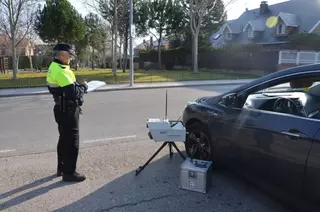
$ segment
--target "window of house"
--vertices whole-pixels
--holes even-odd
[[[252,27],[248,27],[248,36],[249,38],[253,38],[254,36],[254,30],[253,32]]]
[[[227,40],[231,40],[232,38],[232,34],[227,32],[226,34],[225,32],[225,36]]]
[[[286,26],[283,24],[279,24],[277,27],[277,34],[281,35],[285,34]]]

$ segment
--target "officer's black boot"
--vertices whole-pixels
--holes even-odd
[[[57,177],[63,176],[63,173],[61,169],[59,167],[57,170]]]
[[[59,177],[63,175],[63,170],[62,172],[63,168],[63,163],[62,162],[58,160],[57,175],[57,177]]]
[[[63,181],[68,182],[81,182],[85,180],[86,178],[85,176],[78,173],[79,172],[75,172],[72,174],[68,174],[64,173],[63,176]]]

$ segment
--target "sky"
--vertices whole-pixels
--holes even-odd
[[[227,6],[226,10],[227,12],[228,20],[236,19],[237,18],[248,8],[249,10],[252,9],[258,8],[260,5],[261,0],[237,0],[234,4]],[[90,12],[90,8],[89,8],[83,4],[83,0],[69,0],[74,7],[84,16]],[[270,5],[286,1],[288,0],[267,0],[268,4]],[[144,38],[136,38],[134,42],[134,47],[142,42]],[[224,0],[226,2],[230,0]]]

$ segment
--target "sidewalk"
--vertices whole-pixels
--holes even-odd
[[[190,81],[170,82],[148,83],[137,83],[131,88],[128,83],[124,84],[113,84],[107,85],[98,89],[92,92],[100,92],[111,91],[124,90],[147,89],[166,88],[183,87],[204,86],[208,86],[213,85],[211,86],[224,85],[239,85],[247,83],[254,79],[237,79],[235,80],[212,80]],[[48,91],[46,87],[38,87],[36,88],[28,88],[6,89],[0,89],[0,97],[25,96],[32,95],[41,95],[48,94]]]

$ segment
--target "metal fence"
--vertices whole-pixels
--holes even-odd
[[[308,64],[312,64],[319,63],[320,61],[320,53],[315,51],[307,51],[289,50],[281,50],[279,53],[279,64],[292,64],[299,65]]]

